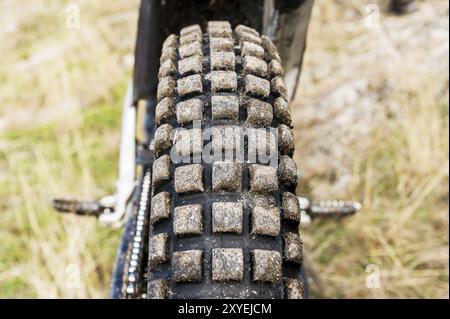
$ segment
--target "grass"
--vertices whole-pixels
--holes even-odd
[[[297,142],[296,159],[306,176],[299,191],[317,197],[339,197],[360,200],[364,208],[358,215],[342,222],[318,221],[302,231],[309,264],[320,277],[313,277],[312,289],[315,297],[368,298],[417,298],[448,297],[448,148],[448,72],[432,70],[435,65],[448,63],[431,54],[439,44],[431,37],[426,46],[415,46],[413,51],[394,32],[399,29],[427,35],[424,29],[442,16],[429,20],[430,8],[443,5],[444,1],[418,2],[422,16],[416,14],[403,18],[382,15],[384,29],[372,31],[362,28],[365,1],[316,1],[299,97],[293,105]],[[6,22],[0,32],[2,62],[0,68],[0,212],[2,218],[0,256],[0,298],[98,298],[107,297],[114,257],[121,231],[101,228],[94,219],[57,215],[48,205],[53,196],[65,195],[90,199],[113,193],[117,167],[121,103],[131,71],[130,55],[133,49],[138,1],[120,1],[104,4],[79,0],[81,19],[80,29],[66,29],[65,24],[65,5],[57,0],[19,1],[0,2],[0,20]],[[316,155],[328,128],[339,134],[339,126],[328,120],[330,127],[307,124],[308,105],[315,106],[326,93],[355,79],[360,80],[368,77],[368,85],[356,103],[375,96],[367,107],[373,107],[375,116],[367,122],[360,120],[371,129],[364,137],[351,139],[362,123],[355,123],[333,147],[337,153],[351,154],[351,161],[337,156],[324,160]],[[372,265],[380,272],[380,287],[374,290],[366,286]],[[334,186],[344,172],[349,172],[348,182]],[[401,55],[401,68],[393,56]]]
[[[0,202],[2,220],[0,256],[0,297],[54,298],[107,297],[115,254],[121,231],[99,227],[96,220],[57,215],[49,205],[51,198],[58,196],[71,196],[89,199],[112,193],[116,176],[122,99],[131,73],[129,58],[133,45],[137,15],[137,1],[114,3],[107,6],[85,1],[75,1],[80,7],[80,29],[69,29],[65,27],[66,5],[58,1],[36,1],[31,5],[24,1],[2,1],[0,11],[9,13],[2,19],[8,27],[0,32],[2,60],[0,75],[3,84],[0,89]]]

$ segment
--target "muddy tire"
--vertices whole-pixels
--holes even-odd
[[[153,146],[156,156],[153,167],[148,258],[147,298],[302,298],[303,288],[300,272],[302,261],[302,242],[299,236],[300,210],[295,193],[298,178],[296,166],[292,159],[294,147],[290,116],[280,59],[274,44],[255,30],[244,26],[238,26],[233,30],[228,22],[209,22],[205,34],[198,25],[183,28],[179,35],[170,35],[164,43],[161,54]],[[268,135],[269,145],[275,145],[277,164],[261,163],[259,155],[254,163],[249,160],[250,147],[254,146],[247,136],[242,140],[225,130],[230,127],[243,129],[256,128],[272,129]],[[194,159],[209,142],[222,156],[229,148],[237,153],[238,144],[243,145],[244,158],[227,161],[221,160],[210,163],[202,158],[196,164]],[[172,160],[174,154],[186,156],[195,163],[177,163]],[[207,129],[216,133],[211,136],[202,136]],[[192,121],[201,121],[201,128],[195,128]],[[186,130],[174,134],[180,127]]]

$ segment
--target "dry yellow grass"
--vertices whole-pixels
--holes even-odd
[[[448,297],[448,218],[449,135],[448,127],[448,2],[442,1],[418,2],[418,12],[402,17],[381,15],[375,28],[368,28],[366,22],[373,9],[369,2],[333,2],[318,1],[314,10],[303,80],[295,109],[297,146],[296,160],[304,174],[304,182],[300,190],[319,198],[333,196],[359,200],[363,203],[363,209],[358,215],[340,223],[328,222],[319,223],[304,231],[305,244],[315,271],[321,275],[325,289],[314,289],[318,296],[351,298],[358,297],[398,298],[403,297]],[[379,270],[380,286],[376,289],[368,289],[365,282],[373,269]]]
[[[339,197],[362,200],[364,207],[360,214],[338,224],[331,222],[316,222],[303,232],[308,259],[321,276],[325,289],[312,285],[315,297],[448,297],[448,43],[448,3],[444,1],[419,2],[419,12],[401,18],[380,14],[380,28],[367,28],[364,21],[373,8],[361,1],[317,0],[315,6],[300,93],[293,107],[297,141],[296,160],[304,176],[299,191],[318,197]],[[100,196],[113,191],[116,170],[121,101],[131,66],[130,55],[133,49],[138,1],[93,2],[80,0],[80,29],[68,29],[65,25],[67,4],[55,0],[21,1],[3,0],[0,4],[0,56],[0,137],[0,215],[2,219],[0,255],[0,297],[107,297],[114,256],[120,231],[99,228],[94,220],[57,216],[48,205],[50,197],[61,194],[87,198]],[[380,289],[366,288],[366,267],[372,263],[380,269]],[[79,285],[75,287],[78,272]]]
[[[0,87],[0,208],[2,219],[0,258],[0,297],[32,297],[49,298],[88,297],[92,298],[107,297],[115,253],[120,235],[119,231],[100,228],[95,220],[58,216],[49,205],[51,197],[65,195],[89,199],[112,193],[116,174],[120,124],[121,102],[131,70],[138,1],[124,1],[105,4],[89,1],[73,1],[80,7],[80,27],[73,29],[66,26],[68,4],[57,1],[4,1],[0,3],[1,26],[0,35],[2,62],[0,66],[0,76],[2,83]]]

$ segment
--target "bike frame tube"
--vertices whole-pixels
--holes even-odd
[[[136,143],[135,139],[136,129],[136,108],[133,103],[133,85],[129,83],[123,107],[122,122],[121,135],[118,179],[116,184],[117,190],[115,208],[113,213],[105,213],[99,216],[99,220],[102,224],[114,227],[119,227],[123,225],[128,201],[134,189],[135,185],[136,159]]]

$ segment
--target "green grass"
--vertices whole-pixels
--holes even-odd
[[[121,96],[113,94],[114,98],[94,104],[82,111],[77,125],[68,128],[64,122],[54,122],[21,130],[13,130],[1,135],[1,139],[7,146],[0,152],[0,159],[6,167],[6,174],[0,185],[0,197],[5,199],[2,203],[2,217],[4,226],[0,232],[4,244],[0,250],[0,272],[6,276],[0,278],[0,297],[17,296],[27,297],[48,296],[46,291],[37,291],[40,287],[40,280],[47,280],[51,282],[64,274],[54,274],[63,270],[54,268],[52,258],[58,259],[62,265],[70,264],[70,258],[64,256],[72,241],[81,241],[81,246],[76,248],[79,255],[80,265],[87,264],[84,275],[98,285],[86,290],[87,296],[98,297],[106,297],[110,274],[121,230],[112,230],[99,227],[94,219],[77,220],[72,217],[58,216],[50,206],[50,198],[60,196],[71,196],[89,199],[112,193],[114,189],[114,180],[117,172],[119,133],[121,114]],[[51,296],[78,296],[76,292],[64,291],[63,281]],[[125,85],[122,83],[111,89],[125,91]],[[10,269],[17,269],[11,277],[6,275]],[[84,234],[85,238],[77,238],[77,232]],[[35,280],[32,276],[44,276],[39,280]]]
[[[367,298],[448,298],[449,288],[448,268],[449,222],[449,164],[448,71],[434,68],[437,62],[429,59],[442,43],[427,37],[428,28],[448,30],[445,13],[449,5],[442,1],[428,2],[417,1],[419,12],[400,17],[381,15],[381,30],[368,30],[363,22],[364,5],[370,2],[351,1],[341,6],[336,2],[316,1],[300,89],[299,103],[294,104],[296,155],[300,169],[312,177],[303,179],[300,189],[302,193],[326,198],[335,196],[362,201],[363,208],[357,215],[337,223],[333,221],[318,221],[302,231],[308,263],[318,275],[312,287],[315,297]],[[334,124],[332,110],[329,119],[312,123],[303,119],[313,116],[301,106],[318,104],[331,89],[348,86],[349,79],[353,81],[369,80],[368,88],[359,94],[363,97],[375,96],[373,103],[377,113],[371,119],[370,134],[351,138],[352,131],[345,131],[351,137],[338,135],[344,130]],[[334,179],[322,173],[320,156],[309,164],[308,158],[316,156],[323,138],[327,142],[329,167],[337,166],[333,173],[339,176],[347,168],[351,169],[351,180],[341,189],[333,188]],[[370,290],[365,284],[368,274],[365,267],[376,264],[380,272],[380,288]],[[327,76],[315,79],[315,70],[327,67],[334,71]],[[417,30],[411,38],[397,36],[409,28]],[[362,104],[358,98],[351,107],[355,110]],[[392,50],[401,57],[400,61],[390,56]],[[320,192],[310,185],[311,181],[322,188]],[[351,155],[350,165],[341,154]],[[355,128],[361,125],[357,119],[351,124]],[[433,19],[424,12],[434,12]],[[440,62],[448,66],[448,58]],[[417,43],[426,43],[423,50]],[[334,133],[341,138],[330,138]],[[408,49],[414,44],[415,50]]]

